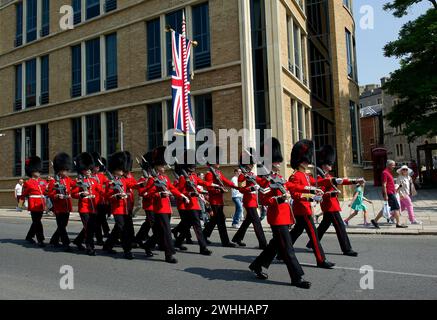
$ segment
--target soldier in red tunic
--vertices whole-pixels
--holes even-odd
[[[213,148],[214,162],[208,165],[209,169],[205,176],[205,181],[219,185],[219,188],[215,187],[209,187],[207,188],[209,195],[209,200],[212,210],[211,218],[205,226],[203,232],[206,241],[210,237],[216,225],[219,231],[221,242],[223,247],[236,247],[234,243],[230,242],[226,226],[226,218],[223,210],[224,208],[224,193],[227,192],[227,188],[238,188],[228,179],[227,179],[219,169],[220,165],[221,149],[217,146]]]
[[[56,217],[57,229],[51,238],[50,243],[56,247],[59,246],[59,240],[61,240],[65,252],[71,252],[70,240],[66,229],[72,209],[72,203],[71,192],[75,184],[73,180],[68,176],[70,171],[72,170],[72,158],[67,154],[62,152],[56,155],[53,161],[53,167],[55,175],[54,179],[50,180],[48,187],[48,194],[53,204],[53,208],[52,209]]]
[[[350,185],[355,184],[359,181],[365,181],[361,178],[357,179],[339,178],[334,178],[330,173],[334,165],[336,156],[333,147],[329,145],[326,145],[321,148],[317,154],[318,180],[321,181],[324,179],[332,179],[332,184],[321,188],[324,191],[323,200],[320,204],[323,214],[323,219],[317,230],[319,241],[321,239],[332,223],[334,226],[341,249],[344,255],[351,256],[358,256],[357,252],[353,251],[340,212],[342,211],[338,199],[339,190],[335,187],[338,185]],[[307,248],[312,248],[312,243],[311,240],[307,243]]]
[[[262,204],[267,206],[267,220],[271,227],[273,235],[273,238],[268,245],[249,267],[257,276],[260,279],[264,280],[268,278],[267,274],[262,271],[262,267],[268,268],[278,252],[286,264],[291,280],[291,285],[307,289],[311,286],[310,282],[303,280],[304,272],[296,257],[289,231],[289,227],[295,223],[295,221],[290,203],[290,190],[295,191],[293,184],[284,180],[280,174],[280,165],[283,161],[280,142],[276,139],[272,138],[271,144],[272,155],[271,153],[272,172],[268,177],[269,180],[268,185],[270,191],[263,196]]]
[[[26,240],[34,245],[35,242],[33,238],[36,236],[39,247],[45,247],[44,240],[45,240],[42,222],[41,222],[43,214],[47,209],[47,206],[45,197],[47,190],[47,182],[39,177],[42,169],[42,163],[40,157],[34,156],[26,160],[25,169],[26,174],[29,178],[23,185],[22,200],[28,197],[28,210],[30,211],[32,219],[32,224],[27,234]]]
[[[320,202],[322,199],[323,192],[319,187],[325,187],[331,185],[333,179],[322,179],[317,182],[312,176],[307,173],[308,166],[313,162],[313,142],[308,140],[301,140],[294,145],[291,154],[291,167],[296,171],[288,180],[295,185],[296,191],[292,192],[293,202],[293,210],[296,220],[296,225],[290,233],[293,245],[302,233],[304,229],[314,245],[314,252],[318,267],[330,269],[336,264],[327,261],[322,247],[319,240],[312,215],[313,211],[311,207],[311,202]],[[317,193],[307,198],[301,191],[302,187],[307,192]]]
[[[250,147],[248,159],[242,155],[240,157],[240,167],[243,172],[238,178],[238,186],[240,191],[243,195],[243,205],[247,212],[246,217],[239,229],[235,234],[232,241],[240,246],[247,246],[243,241],[245,234],[250,224],[253,224],[254,230],[259,243],[259,248],[264,250],[267,245],[267,242],[265,236],[257,210],[259,206],[258,193],[261,187],[260,184],[266,182],[261,178],[257,176],[252,172],[254,165],[256,162],[254,156],[255,150]]]
[[[95,256],[96,254],[94,247],[94,236],[97,217],[97,206],[98,200],[102,195],[102,189],[100,185],[92,176],[92,170],[95,166],[93,158],[90,153],[85,152],[78,155],[75,160],[75,167],[78,174],[76,181],[75,187],[72,192],[72,197],[79,200],[78,203],[78,208],[83,227],[83,228],[79,234],[73,242],[77,246],[80,251],[84,251],[83,243],[85,240],[86,248],[86,253],[90,256]]]
[[[128,213],[125,218],[126,222],[126,227],[128,231],[129,237],[133,248],[137,248],[139,246],[135,240],[135,232],[133,222],[133,213],[135,201],[134,189],[138,189],[139,187],[136,180],[133,175],[132,172],[133,163],[133,159],[129,151],[124,151],[125,157],[124,178],[128,186],[126,190],[127,198],[127,203]]]

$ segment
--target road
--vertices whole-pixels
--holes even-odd
[[[264,281],[256,279],[248,270],[248,265],[259,253],[255,236],[251,231],[245,240],[248,248],[226,248],[211,246],[214,253],[209,257],[199,256],[197,245],[188,245],[189,252],[177,254],[179,264],[173,265],[162,262],[165,255],[161,252],[153,258],[147,260],[140,249],[134,250],[137,259],[131,261],[123,260],[120,247],[118,256],[108,256],[99,251],[97,257],[89,257],[80,252],[64,253],[50,247],[43,249],[27,244],[23,239],[31,222],[29,218],[0,217],[0,299],[198,299],[246,299],[250,300],[267,299],[407,299],[437,299],[437,238],[432,236],[414,236],[352,235],[351,240],[355,250],[361,254],[356,258],[341,256],[336,237],[328,234],[322,241],[329,260],[337,263],[335,270],[323,270],[314,267],[315,261],[313,254],[304,248],[306,237],[304,233],[296,244],[297,255],[304,268],[305,278],[314,284],[310,291],[289,286],[289,277],[284,264],[275,261],[268,271],[270,280]],[[60,268],[65,265],[72,266],[74,273],[74,290],[64,290],[60,288],[61,273]],[[374,269],[374,289],[364,289],[360,288],[360,280],[365,274],[360,274],[360,268],[367,265]],[[55,221],[45,219],[44,224],[46,237],[54,233]],[[71,238],[80,231],[81,225],[77,222],[73,222],[68,226]],[[218,241],[218,234],[215,230],[212,242]]]

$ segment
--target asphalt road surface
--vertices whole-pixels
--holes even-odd
[[[359,252],[359,257],[354,258],[341,255],[336,237],[328,234],[322,241],[329,260],[338,264],[334,270],[315,269],[315,259],[312,253],[304,248],[307,238],[304,233],[295,245],[299,261],[304,265],[305,278],[314,284],[309,291],[289,286],[290,281],[286,268],[281,262],[275,261],[268,271],[270,280],[263,281],[256,279],[247,267],[259,253],[255,235],[250,231],[245,238],[248,248],[224,248],[212,245],[213,255],[209,257],[198,255],[198,245],[188,245],[188,252],[177,253],[178,265],[163,263],[164,255],[161,251],[154,258],[145,258],[141,249],[135,249],[136,259],[131,262],[122,258],[121,249],[117,248],[120,254],[113,256],[105,255],[99,249],[97,257],[89,257],[82,253],[65,253],[50,247],[43,249],[28,244],[23,240],[30,224],[30,218],[12,218],[0,217],[0,299],[202,299],[211,300],[230,299],[269,300],[296,299],[437,299],[437,238],[430,236],[350,236],[354,249]],[[62,266],[72,266],[74,290],[62,290],[60,284],[63,274],[59,273]],[[43,220],[46,238],[54,232],[55,220]],[[74,237],[81,229],[81,224],[74,222],[69,225],[70,238]],[[367,289],[372,286],[371,273],[359,273],[363,266],[373,267],[373,289]],[[217,230],[211,239],[214,243],[219,240]],[[266,233],[269,240],[272,234]],[[230,230],[231,235],[236,231]],[[367,287],[362,288],[363,282]]]

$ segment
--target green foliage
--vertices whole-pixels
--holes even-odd
[[[386,116],[392,127],[405,126],[404,134],[412,141],[416,138],[423,135],[431,137],[437,135],[437,4],[433,0],[428,0],[435,6],[418,18],[405,24],[400,31],[398,39],[387,44],[384,49],[386,56],[400,58],[400,69],[393,72],[383,88],[390,94],[398,96],[401,102]],[[423,0],[396,0],[384,5],[385,10],[394,10],[394,15],[399,17],[405,15],[409,7]]]

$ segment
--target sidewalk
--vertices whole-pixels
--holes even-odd
[[[401,222],[409,226],[405,229],[397,229],[394,224],[387,224],[385,217],[379,221],[381,229],[376,229],[372,227],[364,227],[363,222],[363,217],[361,213],[351,220],[347,229],[349,234],[375,234],[398,235],[437,235],[437,189],[426,190],[418,189],[418,195],[413,200],[417,220],[423,221],[423,225],[411,225],[408,220],[407,212],[403,212],[401,218]],[[366,203],[368,210],[370,220],[379,212],[383,205],[383,201],[380,188],[376,188],[368,185],[365,190],[365,195],[368,199],[373,201],[373,205]],[[0,209],[0,217],[29,218],[28,212],[17,212],[13,209]],[[342,213],[342,217],[345,218],[350,214],[351,210],[348,206],[350,201],[341,202]],[[144,220],[143,214],[142,210],[139,210],[139,215],[134,218],[134,224],[139,227]],[[78,213],[72,213],[70,217],[72,221],[80,221]],[[265,218],[262,222],[265,231],[270,232],[270,228]],[[172,224],[179,224],[179,218],[176,213],[172,218]],[[227,225],[230,230],[237,230],[232,228],[232,219],[227,219]],[[54,215],[45,215],[43,219],[54,219]],[[334,227],[330,227],[327,233],[335,233]],[[321,212],[318,205],[317,213]],[[249,230],[253,229],[250,226]],[[318,220],[321,221],[322,217]]]

